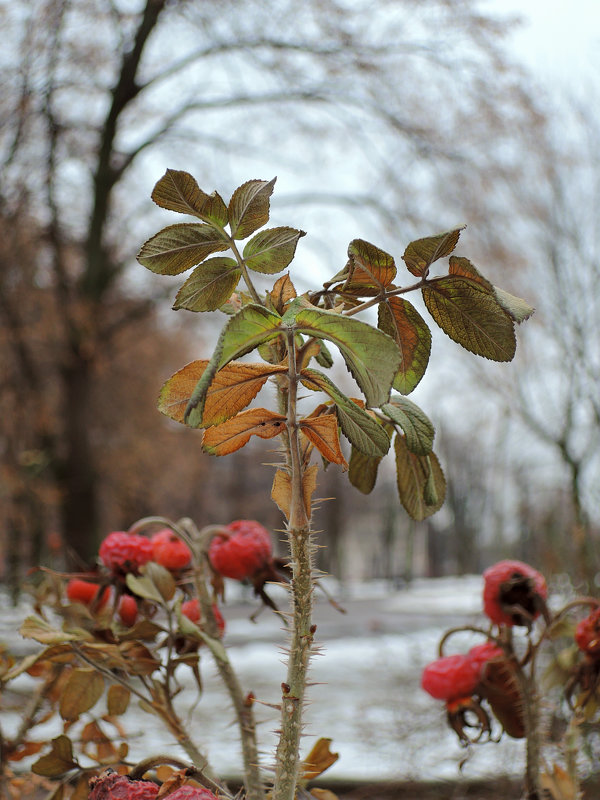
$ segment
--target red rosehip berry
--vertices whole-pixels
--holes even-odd
[[[250,520],[237,520],[224,527],[223,533],[217,534],[211,542],[208,552],[208,558],[215,571],[226,577],[241,580],[252,577],[261,569],[272,562],[272,547],[270,535],[266,528],[256,521]]]
[[[92,778],[89,783],[90,789],[88,800],[155,800],[159,790],[159,785],[149,781],[135,781],[111,771],[107,771],[100,776]]]
[[[199,602],[197,598],[194,598],[182,603],[181,608],[182,613],[195,624],[199,624],[201,617],[201,611]],[[217,625],[220,637],[223,636],[225,628],[225,621],[217,605],[213,603],[212,609]]]
[[[579,622],[576,628],[575,635],[575,641],[579,649],[585,653],[592,655],[596,655],[600,654],[600,607],[594,610],[584,619]]]
[[[136,599],[130,595],[125,594],[120,597],[118,608],[118,614],[124,626],[132,628],[136,621],[138,613],[138,605]]]
[[[463,698],[468,698],[475,692],[479,679],[479,672],[475,664],[471,662],[466,655],[458,654],[439,658],[425,667],[422,674],[421,687],[433,697],[448,702]]]
[[[115,574],[122,575],[132,572],[136,573],[141,566],[153,559],[153,547],[151,541],[145,537],[120,531],[109,533],[100,545],[99,556],[104,565]]]
[[[197,787],[189,785],[184,785],[175,790],[173,793],[168,795],[168,800],[216,800],[216,796],[211,791],[204,787]]]
[[[151,539],[154,561],[169,570],[179,570],[186,567],[190,564],[192,555],[188,546],[169,529],[162,529],[153,535]]]
[[[514,560],[507,560],[496,563],[483,572],[484,581],[483,598],[484,612],[492,622],[499,624],[523,626],[529,627],[531,623],[545,608],[545,601],[547,597],[547,586],[544,576],[528,564]]]
[[[467,654],[467,658],[476,670],[480,677],[483,669],[488,662],[499,657],[504,657],[504,652],[502,648],[491,641],[489,641],[482,644],[472,647]]]
[[[91,606],[96,601],[98,610],[105,606],[109,599],[110,595],[110,588],[106,586],[99,601],[96,600],[101,590],[97,584],[79,579],[72,579],[68,581],[66,588],[66,594],[69,600],[80,603],[87,606]]]

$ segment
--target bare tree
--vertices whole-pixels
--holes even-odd
[[[536,123],[516,73],[508,69],[501,45],[504,26],[479,12],[475,1],[439,0],[343,4],[337,0],[216,2],[89,0],[18,0],[0,9],[6,45],[0,63],[4,91],[0,103],[0,217],[9,230],[35,222],[39,246],[32,267],[17,279],[20,259],[6,253],[0,287],[0,322],[11,334],[6,341],[17,373],[38,414],[41,405],[53,403],[52,423],[37,446],[45,452],[61,503],[60,526],[67,548],[87,562],[95,551],[100,519],[97,479],[103,441],[92,415],[101,355],[122,329],[152,313],[153,302],[137,300],[139,286],[153,277],[128,268],[150,225],[146,196],[164,166],[191,169],[208,190],[228,182],[230,173],[283,170],[290,203],[308,199],[321,210],[315,237],[337,247],[337,228],[324,211],[332,202],[355,213],[362,236],[378,222],[382,237],[397,247],[426,220],[454,224],[466,206],[456,196],[473,197],[466,189],[500,174],[506,179],[518,166],[513,143],[515,129]],[[26,279],[28,299],[50,294],[56,322],[42,371],[14,286]],[[13,461],[26,445],[16,436]],[[19,429],[32,425],[30,416],[15,423]],[[447,201],[453,203],[451,212],[438,213]]]

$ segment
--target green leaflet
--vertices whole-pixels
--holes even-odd
[[[229,246],[221,234],[210,225],[199,223],[182,223],[169,226],[156,234],[144,243],[137,257],[138,262],[155,273],[166,275],[176,275],[186,271],[202,262],[207,256],[215,252],[227,250]]]
[[[431,282],[422,288],[423,299],[428,310],[436,322],[448,336],[469,351],[492,360],[502,362],[510,361],[514,356],[516,345],[513,321],[500,304],[492,290],[475,281],[452,275]]]
[[[376,457],[381,457],[389,451],[390,440],[384,428],[364,410],[341,392],[329,378],[318,371],[310,369],[303,369],[301,377],[302,382],[307,388],[327,393],[335,403],[339,423],[343,433],[353,446],[366,455]]]
[[[368,406],[377,407],[387,401],[392,383],[399,367],[401,355],[396,343],[387,335],[367,324],[353,318],[342,317],[336,313],[307,307],[301,298],[294,300],[283,318],[283,323],[295,326],[298,332],[333,342],[339,349],[349,370],[364,393]]]
[[[395,396],[380,408],[390,419],[401,427],[406,437],[406,445],[411,452],[420,455],[427,455],[432,450],[435,433],[434,427],[427,416],[415,403],[405,397]]]
[[[422,521],[436,512],[442,505],[445,498],[446,484],[445,479],[437,458],[434,453],[424,456],[419,456],[409,451],[404,436],[396,435],[394,442],[397,476],[397,486],[400,499],[403,506],[411,518],[417,521]]]
[[[195,179],[188,172],[167,169],[164,176],[157,182],[151,196],[152,200],[160,207],[180,213],[196,216],[205,221],[223,227],[228,223],[228,212],[225,203],[216,191],[209,195],[200,189]]]
[[[245,245],[243,252],[244,261],[249,268],[257,272],[265,274],[275,274],[283,270],[290,264],[294,257],[298,240],[305,235],[303,231],[288,227],[279,227],[261,231],[249,241]]]
[[[236,287],[241,275],[240,271],[235,260],[227,257],[216,257],[205,261],[195,269],[181,287],[177,295],[173,306],[174,310],[185,309],[195,312],[213,311],[217,309],[228,301]]]
[[[431,345],[431,333],[429,328],[414,306],[404,298],[393,296],[378,305],[378,327],[395,340],[402,354],[401,364],[392,387],[403,394],[410,394],[418,384],[426,371],[430,355]]]
[[[234,239],[245,239],[269,221],[270,198],[276,179],[270,181],[252,180],[245,183],[236,189],[230,201],[228,211],[231,234]]]
[[[466,227],[464,226],[432,236],[412,241],[407,247],[402,257],[408,270],[414,275],[420,277],[426,275],[430,265],[438,259],[449,255],[455,248],[461,232]]]
[[[281,331],[281,317],[261,306],[250,304],[241,309],[238,313],[231,317],[222,330],[215,349],[207,367],[192,393],[184,415],[184,420],[187,425],[194,428],[202,427],[202,415],[207,391],[217,371],[231,361],[251,351],[260,345],[278,336]]]
[[[355,447],[352,447],[351,455],[348,472],[348,477],[353,486],[364,494],[370,494],[374,487],[377,479],[378,468],[381,458],[368,456]]]

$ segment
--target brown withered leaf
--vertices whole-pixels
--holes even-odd
[[[541,788],[549,795],[549,800],[575,800],[579,795],[578,787],[569,774],[561,767],[555,763],[551,774],[547,772],[543,771],[540,777]]]
[[[318,800],[339,800],[338,796],[329,790],[316,788],[311,788],[310,795],[314,797]]]
[[[114,717],[124,714],[129,704],[131,694],[129,689],[119,684],[114,684],[109,687],[107,694],[107,710],[109,716]]]
[[[284,470],[278,469],[275,474],[272,487],[271,497],[282,512],[289,519],[291,499],[291,482],[290,475]],[[303,478],[303,491],[305,511],[309,517],[310,515],[312,496],[316,488],[317,475],[318,471],[318,465],[311,465],[305,471]]]
[[[60,699],[59,712],[62,718],[67,721],[75,721],[80,715],[94,706],[101,696],[104,690],[104,680],[101,674],[93,669],[74,669],[71,674]]]
[[[206,430],[203,437],[202,446],[205,451],[212,455],[223,456],[241,449],[253,435],[263,439],[270,439],[282,433],[285,429],[286,417],[263,408],[257,408],[243,411],[227,421]]]
[[[301,766],[302,772],[302,778],[307,781],[318,777],[339,759],[339,753],[331,753],[330,746],[333,739],[321,737],[317,741],[307,756],[303,761]]]
[[[270,376],[287,370],[287,366],[232,361],[216,373],[207,394],[203,414],[203,425],[209,426],[221,423],[243,410],[255,397]],[[198,360],[188,364],[168,379],[161,389],[158,402],[159,411],[177,422],[184,423],[184,414],[190,398],[197,383],[202,376],[209,362],[205,360]]]
[[[286,304],[297,296],[295,288],[289,276],[289,273],[285,273],[275,282],[272,289],[269,293],[270,300],[274,308],[278,313],[283,314],[286,308]]]
[[[306,437],[319,451],[326,460],[334,463],[342,465],[344,469],[348,469],[348,465],[341,450],[339,435],[337,418],[333,415],[329,414],[316,417],[307,417],[300,421],[300,427],[301,431]]]

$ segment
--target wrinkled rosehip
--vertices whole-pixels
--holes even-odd
[[[483,572],[484,581],[483,598],[484,612],[492,622],[499,624],[523,626],[529,627],[544,609],[547,596],[547,586],[544,576],[528,564],[514,560],[506,560],[497,563]]]
[[[479,679],[479,673],[477,667],[464,655],[458,654],[439,658],[425,667],[422,674],[421,687],[433,697],[440,700],[451,701],[461,698],[468,698],[475,692]]]
[[[153,551],[153,560],[164,567],[169,570],[179,570],[185,568],[190,564],[192,555],[188,546],[169,529],[162,529],[153,535],[151,539]]]
[[[467,658],[476,670],[480,677],[484,666],[490,661],[497,658],[504,657],[504,650],[493,642],[489,641],[482,644],[472,647],[467,654]]]
[[[272,547],[270,535],[266,528],[256,521],[250,520],[237,520],[224,527],[223,532],[218,534],[212,539],[208,552],[208,558],[214,570],[225,577],[241,580],[252,577],[272,561]]]
[[[109,534],[102,542],[99,551],[100,560],[110,571],[117,575],[121,575],[138,572],[139,568],[151,560],[153,556],[153,549],[151,541],[143,536],[117,531]]]
[[[584,619],[579,622],[576,628],[575,635],[575,640],[578,647],[581,651],[590,655],[596,655],[600,654],[600,607],[594,610]]]

